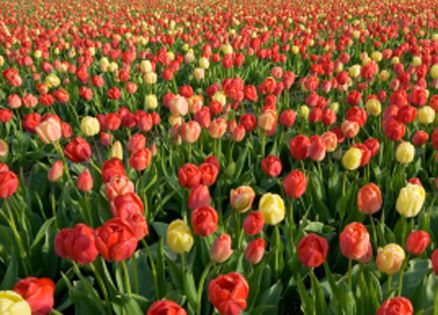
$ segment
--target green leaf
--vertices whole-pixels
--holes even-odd
[[[0,285],[0,289],[5,290],[11,290],[18,278],[18,262],[15,256],[12,253],[11,258],[8,268],[7,267],[6,273]]]

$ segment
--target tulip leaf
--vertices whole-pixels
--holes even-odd
[[[8,267],[0,285],[0,289],[3,290],[8,290],[12,289],[18,278],[18,263],[17,259],[15,255],[11,255],[11,259],[10,259]]]

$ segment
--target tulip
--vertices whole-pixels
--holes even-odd
[[[264,223],[264,219],[262,214],[258,211],[253,211],[244,219],[243,224],[243,228],[244,232],[248,235],[255,235],[261,233],[263,229]]]
[[[408,183],[405,187],[401,189],[398,197],[396,203],[396,210],[403,216],[407,218],[415,217],[421,209],[425,201],[426,193],[423,187],[419,185]]]
[[[187,315],[187,312],[180,306],[176,303],[170,300],[161,300],[155,302],[151,304],[146,314],[147,315],[163,315],[167,314],[172,315]]]
[[[56,120],[52,118],[50,118],[40,123],[35,129],[38,136],[41,140],[42,142],[46,144],[58,141],[61,137],[61,124]]]
[[[252,206],[253,201],[255,197],[255,193],[253,189],[249,186],[241,186],[236,189],[232,189],[230,192],[230,203],[232,208],[241,213],[248,211]]]
[[[381,104],[379,100],[375,98],[372,98],[368,100],[365,105],[366,110],[372,115],[375,116],[379,116],[381,112]]]
[[[403,142],[397,147],[396,154],[396,159],[399,163],[404,164],[408,164],[412,162],[414,158],[415,154],[415,148],[411,143],[407,142]]]
[[[157,108],[158,106],[158,101],[156,95],[152,94],[148,94],[150,95],[146,95],[144,99],[144,105],[146,109],[150,109],[153,110]]]
[[[421,230],[417,231],[412,231],[409,235],[406,242],[406,250],[410,253],[416,256],[418,256],[422,254],[426,249],[429,245],[431,240],[429,234],[424,231]]]
[[[2,139],[0,139],[0,158],[4,158],[7,157],[9,151],[9,147],[7,143],[7,142]]]
[[[174,252],[178,254],[182,254],[185,252],[189,252],[193,245],[193,237],[190,229],[188,225],[184,221],[180,220],[175,220],[169,224],[167,231],[167,244],[170,249]]]
[[[417,111],[417,117],[420,123],[423,124],[427,125],[433,123],[435,120],[435,111],[432,107],[428,106],[424,106]]]
[[[405,253],[402,247],[396,244],[392,243],[393,244],[389,244],[382,248],[379,248],[376,259],[376,266],[380,271],[389,275],[392,275],[400,271],[402,265],[405,258]]]
[[[80,173],[77,179],[77,186],[80,191],[85,192],[89,191],[93,188],[94,182],[93,178],[88,169],[85,169],[84,171]]]
[[[259,263],[263,258],[265,252],[265,248],[266,244],[265,240],[261,238],[257,238],[250,242],[245,249],[244,254],[246,260],[251,264],[255,265]]]
[[[123,150],[122,145],[120,141],[116,141],[112,146],[112,147],[109,154],[109,159],[116,158],[120,160],[123,160]]]
[[[210,281],[208,289],[209,299],[213,306],[218,310],[221,315],[236,314],[240,314],[246,307],[250,288],[245,278],[239,272],[232,272],[227,274],[221,275]]]
[[[178,179],[181,186],[181,187],[186,188],[192,188],[196,186],[200,183],[202,178],[202,174],[198,167],[196,165],[189,163],[187,163],[181,167],[178,172]]]
[[[347,151],[342,158],[342,163],[344,167],[348,170],[353,170],[357,169],[360,165],[362,157],[362,153],[360,149],[352,147],[353,148],[348,149]]]
[[[56,160],[58,161],[54,162],[48,173],[48,180],[51,182],[55,182],[59,180],[62,177],[63,173],[63,162],[60,160]]]
[[[229,259],[233,252],[231,245],[232,241],[230,235],[223,233],[222,233],[214,241],[210,251],[210,256],[211,260],[217,263],[222,263]]]
[[[138,172],[140,172],[146,169],[150,166],[152,159],[152,154],[150,150],[146,148],[143,148],[133,153],[129,159],[129,165]]]
[[[377,311],[377,315],[412,315],[414,314],[414,310],[411,302],[407,298],[400,296],[396,297],[394,297],[387,300],[381,305]]]
[[[361,213],[370,215],[375,213],[381,209],[382,203],[382,198],[380,189],[375,183],[370,183],[365,185],[358,191],[357,198],[357,202],[358,208]]]
[[[13,172],[7,169],[5,170],[0,170],[0,199],[6,199],[14,195],[18,187],[19,183],[17,175]]]
[[[87,136],[93,136],[99,133],[100,129],[100,125],[98,120],[96,118],[88,116],[84,117],[83,117],[80,124],[80,128],[83,134],[85,134]]]
[[[98,254],[95,241],[95,231],[84,224],[78,224],[71,228],[66,228],[59,231],[54,240],[54,246],[56,255],[66,259],[70,259],[81,264],[87,264],[93,262],[96,258]]]
[[[283,187],[287,195],[295,199],[299,198],[305,193],[307,186],[307,180],[305,174],[298,170],[293,170],[284,178],[283,183]]]
[[[259,204],[259,210],[263,216],[265,223],[271,225],[275,225],[283,220],[285,216],[285,207],[283,199],[279,195],[270,193],[265,193],[261,198]]]
[[[311,268],[319,267],[326,259],[328,252],[328,243],[326,239],[317,235],[313,233],[310,233],[299,241],[297,249],[298,257],[299,259],[306,267]]]
[[[125,221],[120,218],[113,218],[106,222],[96,230],[96,247],[104,259],[110,262],[115,261],[113,262],[123,261],[130,258],[133,254],[137,246],[138,241],[135,235],[135,230]]]
[[[2,314],[9,315],[31,315],[31,308],[28,302],[21,296],[17,293],[13,291],[0,291],[0,310]]]
[[[218,216],[216,210],[211,207],[201,207],[194,210],[191,215],[191,223],[194,233],[199,236],[209,236],[217,230],[218,222]]]
[[[344,256],[350,259],[356,260],[360,260],[368,254],[370,241],[370,236],[364,225],[358,222],[354,222],[349,224],[345,227],[341,233],[339,238],[341,251]]]
[[[432,265],[433,270],[434,274],[438,276],[438,249],[435,249],[432,253],[431,257]]]
[[[197,208],[204,207],[209,207],[211,204],[211,198],[208,187],[205,185],[200,184],[192,188],[190,191],[189,197],[188,204],[189,209],[193,210]]]
[[[17,282],[14,287],[14,291],[22,296],[28,303],[31,309],[33,315],[47,315],[53,309],[54,303],[54,299],[55,285],[51,279],[47,278],[43,278],[39,279],[34,277],[28,277]]]

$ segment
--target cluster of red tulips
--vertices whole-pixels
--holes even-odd
[[[365,1],[207,1],[87,1],[81,0],[51,1],[40,0],[31,2],[3,1],[0,21],[0,315],[88,314],[171,315],[197,314],[279,314],[438,315],[438,93],[438,13],[435,0]]]

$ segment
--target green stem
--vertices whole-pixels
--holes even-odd
[[[435,285],[434,303],[434,313],[432,314],[437,315],[438,315],[438,284]]]
[[[348,285],[351,291],[352,289],[352,259],[349,259],[348,264]]]
[[[374,243],[375,248],[377,248],[379,243],[378,240],[375,224],[373,219],[372,215],[369,215],[369,218],[371,223],[371,227],[373,238],[373,242],[371,243]]]
[[[132,260],[133,279],[134,283],[134,290],[137,295],[139,292],[138,276],[138,272],[137,261],[136,257],[134,256]]]
[[[398,294],[399,295],[403,294],[402,293],[403,282],[403,278],[404,270],[407,264],[410,257],[410,255],[408,254],[402,265],[399,277]]]
[[[392,288],[392,276],[389,276],[388,279],[387,287],[387,291],[388,297]]]
[[[210,261],[205,268],[203,272],[199,281],[197,294],[196,309],[196,314],[201,314],[202,304],[201,305],[202,300],[202,296],[204,284],[209,271],[214,262]]]
[[[127,291],[128,296],[130,297],[132,293],[131,290],[130,278],[128,268],[126,262],[127,261],[121,261],[120,264],[121,268],[122,267],[124,275],[125,286]]]
[[[111,305],[109,297],[108,292],[105,285],[103,280],[99,273],[98,273],[94,264],[96,263],[94,262],[92,263],[90,263],[89,266],[91,270],[94,274],[99,285],[107,305],[109,314],[113,313],[112,312],[111,309]]]
[[[152,256],[151,252],[147,243],[144,239],[142,239],[142,243],[145,248],[147,256],[148,256],[150,267],[152,272],[154,285],[156,297],[157,300],[160,299],[160,291],[158,282],[158,278],[156,268],[155,263]]]

